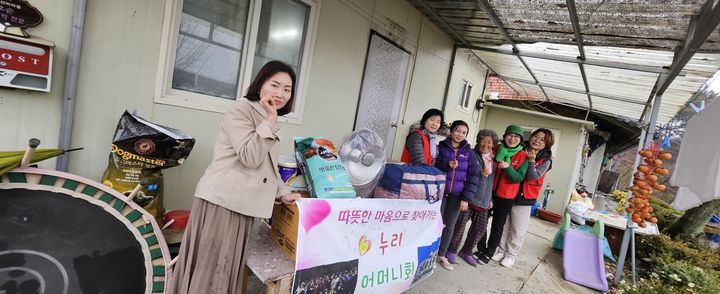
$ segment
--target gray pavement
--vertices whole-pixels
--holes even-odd
[[[460,260],[458,265],[454,265],[454,271],[448,271],[438,265],[433,275],[406,293],[411,294],[452,293],[588,293],[597,293],[599,292],[568,282],[564,280],[562,270],[562,252],[551,249],[552,241],[557,230],[557,225],[532,217],[523,247],[514,266],[510,268],[503,267],[497,262],[492,261],[488,264],[473,267]]]

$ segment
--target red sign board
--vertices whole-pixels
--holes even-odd
[[[8,37],[0,36],[0,86],[37,90],[49,91],[52,60],[52,48],[49,46],[27,42]]]
[[[48,75],[49,66],[50,48],[32,44],[23,44],[15,40],[5,42],[9,39],[0,38],[0,68],[43,75]]]

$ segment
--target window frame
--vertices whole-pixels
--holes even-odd
[[[474,89],[475,83],[471,80],[463,75],[460,80],[461,82],[461,89],[460,93],[462,96],[462,100],[455,104],[455,108],[460,111],[467,113],[470,113],[470,109],[474,106],[470,103],[472,92],[473,87]],[[470,89],[470,93],[468,93],[468,89]],[[467,103],[467,107],[463,106]]]
[[[168,0],[165,4],[162,32],[159,67],[156,80],[154,103],[177,106],[211,112],[224,113],[235,101],[243,96],[251,81],[252,70],[260,21],[260,16],[263,0],[250,0],[246,26],[243,41],[242,54],[240,59],[238,81],[238,91],[235,99],[229,99],[172,88],[172,82],[182,10],[183,0]],[[321,0],[293,0],[307,5],[310,9],[303,38],[303,52],[295,88],[294,111],[284,116],[278,118],[280,122],[294,124],[301,124],[304,110],[305,101],[309,80],[309,76],[318,24]]]

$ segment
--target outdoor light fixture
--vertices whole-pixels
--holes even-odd
[[[478,110],[482,110],[484,106],[485,102],[484,103],[483,99],[480,98],[476,100],[475,109]]]
[[[501,93],[494,91],[490,91],[487,98],[489,100],[499,100],[499,94]]]

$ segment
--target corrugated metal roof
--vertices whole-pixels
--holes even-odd
[[[705,1],[699,0],[641,1],[613,0],[594,0],[592,1],[576,1],[577,13],[585,45],[667,50],[673,50],[685,40],[691,18],[699,14]],[[569,17],[566,1],[510,0],[487,0],[507,30],[513,40],[519,43],[546,42],[575,45],[575,37],[572,23]],[[460,33],[473,45],[496,44],[506,44],[506,40],[477,0],[415,0],[409,1],[435,21],[434,16],[426,10],[429,8],[446,22],[451,28]],[[701,47],[702,52],[720,52],[720,33],[716,30]],[[438,25],[452,37],[453,33],[447,30],[443,25]]]
[[[480,59],[482,63],[519,92],[557,103],[568,104],[615,116],[637,119],[641,117],[658,89],[663,95],[658,121],[664,123],[670,120],[720,67],[720,32],[716,28],[720,15],[720,4],[698,0],[642,1],[589,1],[471,0],[409,0],[458,43],[461,47],[470,48]],[[671,82],[668,87],[659,75],[668,76]],[[681,49],[674,62],[673,51]]]
[[[584,65],[592,102],[592,110],[611,115],[639,119],[659,74],[639,71],[589,65]],[[585,92],[583,81],[577,64],[573,63],[526,57],[524,59],[533,72],[538,81],[543,85],[550,102],[576,105],[585,108],[589,108],[588,95],[580,92]],[[676,78],[664,94],[657,122],[665,123],[672,119],[675,115],[709,78],[720,69],[720,54],[696,54],[686,66],[684,72]],[[543,98],[543,94],[539,87],[531,83],[533,79],[514,55],[503,54],[479,50],[472,50],[491,68],[519,92]],[[613,48],[603,47],[599,48],[586,46],[587,60],[623,61],[628,64],[669,66],[672,62],[673,53],[638,49]],[[576,46],[556,44],[536,43],[536,44],[517,44],[522,52],[570,52]],[[493,49],[510,50],[510,45],[492,46]],[[560,88],[570,88],[579,92],[572,92]]]

